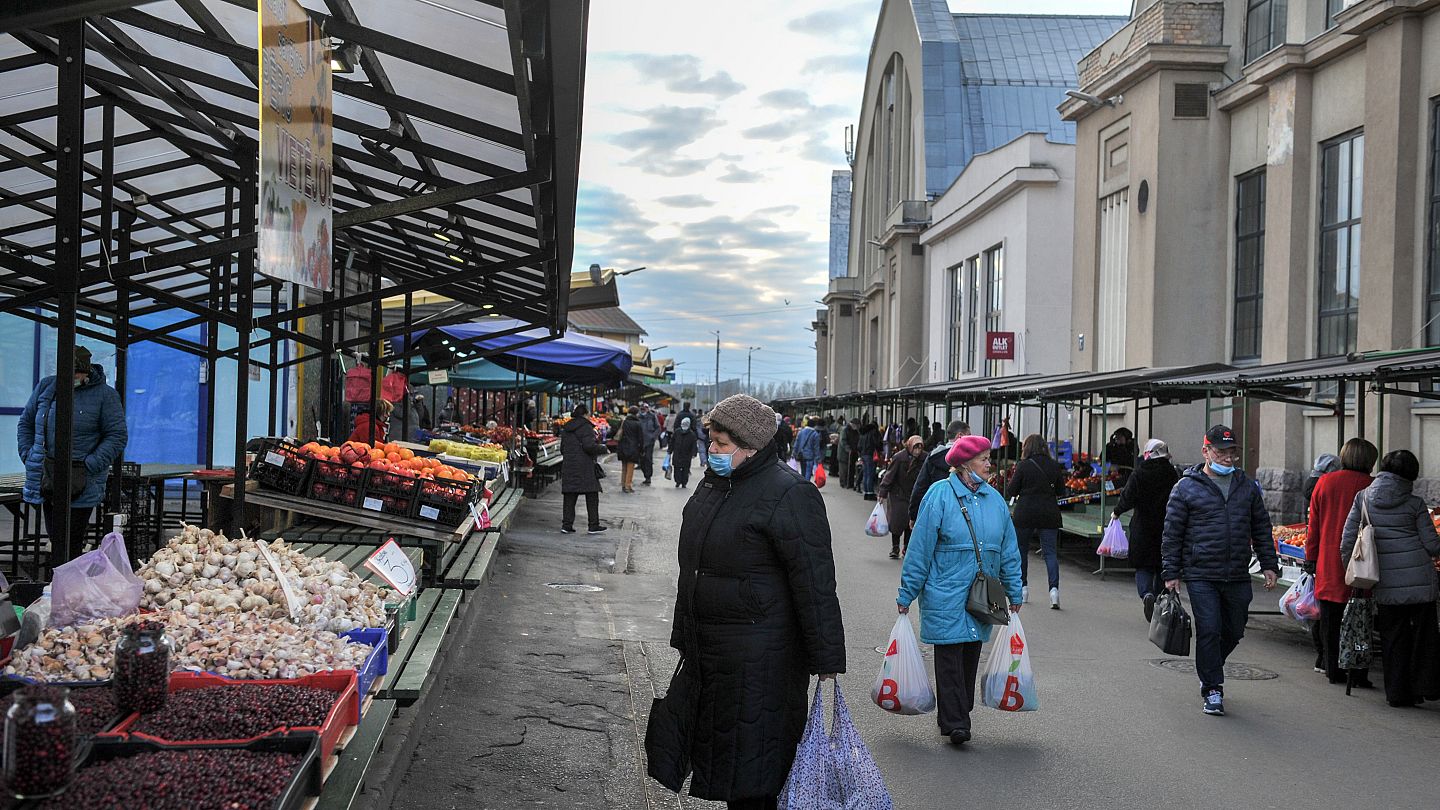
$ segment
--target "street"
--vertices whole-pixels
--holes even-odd
[[[887,559],[888,541],[864,537],[863,525],[871,504],[833,484],[823,490],[832,528],[848,648],[848,672],[839,680],[863,736],[884,774],[897,808],[948,808],[978,800],[1006,807],[1094,808],[1213,807],[1347,807],[1358,797],[1378,807],[1434,807],[1432,753],[1440,735],[1440,711],[1389,709],[1378,691],[1358,691],[1351,698],[1313,671],[1308,634],[1279,617],[1254,617],[1231,663],[1264,680],[1228,680],[1224,718],[1202,716],[1197,682],[1146,640],[1146,625],[1128,575],[1091,576],[1094,558],[1072,547],[1061,571],[1062,611],[1031,603],[1023,612],[1042,707],[1035,713],[1005,714],[977,705],[974,741],[959,750],[938,737],[933,714],[903,718],[880,711],[868,697],[892,623],[899,562]],[[558,533],[559,492],[526,503],[517,529],[507,534],[495,580],[480,594],[479,615],[439,683],[434,706],[414,727],[421,740],[411,761],[397,766],[394,808],[713,808],[721,805],[678,798],[644,776],[641,762],[645,715],[655,692],[661,693],[677,660],[666,644],[676,571],[673,551],[682,503],[688,494],[658,476],[630,497],[607,491],[601,513],[614,529],[599,538]],[[1280,594],[1257,590],[1255,610],[1268,610]],[[605,590],[577,592],[546,587],[546,583],[593,585]]]

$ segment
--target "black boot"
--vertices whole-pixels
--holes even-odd
[[[889,559],[898,559],[900,555],[899,551],[899,547],[897,543],[892,542],[892,546],[889,555]]]

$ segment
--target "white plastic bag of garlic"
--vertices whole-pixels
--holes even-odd
[[[141,607],[178,612],[193,618],[215,614],[254,613],[263,618],[289,618],[289,611],[280,584],[256,546],[263,542],[248,538],[233,539],[189,524],[136,572],[144,582]],[[295,620],[300,626],[339,633],[354,629],[384,626],[388,590],[363,581],[343,563],[305,556],[281,540],[266,544],[303,604]]]

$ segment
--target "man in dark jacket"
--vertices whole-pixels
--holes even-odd
[[[588,521],[588,534],[594,535],[606,532],[606,527],[600,524],[598,514],[600,486],[596,459],[606,453],[605,447],[597,441],[593,424],[588,420],[588,407],[581,403],[572,412],[570,421],[560,429],[562,455],[561,478],[563,503],[561,533],[573,533],[577,501],[581,495],[585,495]]]
[[[858,452],[859,426],[857,421],[851,419],[842,426],[840,440],[840,448],[838,454],[838,464],[842,487],[848,489],[856,488],[857,477],[855,471]]]
[[[935,483],[946,479],[949,475],[949,467],[944,458],[953,442],[962,436],[971,434],[968,424],[957,419],[949,423],[946,429],[947,440],[928,453],[923,466],[915,481],[908,505],[909,523],[912,529],[917,519],[921,502],[931,486]]]
[[[1271,532],[1271,522],[1258,485],[1236,467],[1241,455],[1231,428],[1217,424],[1206,433],[1202,450],[1204,463],[1188,470],[1173,489],[1167,503],[1162,546],[1163,574],[1167,589],[1178,590],[1181,580],[1187,584],[1193,614],[1196,644],[1196,670],[1200,680],[1204,714],[1223,715],[1223,665],[1243,636],[1253,589],[1249,569],[1252,552],[1258,558],[1267,590],[1274,589],[1280,567]]]
[[[643,486],[651,486],[653,473],[653,457],[655,445],[661,430],[661,422],[657,421],[657,416],[648,403],[643,403],[640,407],[640,425],[642,433],[642,446],[638,466],[644,477],[642,482]]]

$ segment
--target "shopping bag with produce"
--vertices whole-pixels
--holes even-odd
[[[823,706],[824,681],[817,684],[809,718],[789,774],[778,800],[779,810],[893,810],[893,802],[886,788],[882,774],[852,721],[836,681],[834,687],[834,704],[832,728],[826,733]]]
[[[890,534],[885,506],[883,503],[877,503],[873,509],[867,521],[865,531],[868,536],[875,537],[885,537]]]
[[[1319,619],[1319,608],[1314,592],[1314,579],[1310,573],[1302,573],[1282,596],[1279,603],[1280,610],[1286,616],[1303,624]]]
[[[900,715],[915,715],[927,713],[936,707],[936,699],[908,615],[899,615],[892,631],[881,668],[872,688],[872,700],[884,710]]]
[[[1128,558],[1129,547],[1127,537],[1123,527],[1118,519],[1112,519],[1104,531],[1101,544],[1097,550],[1097,554],[1114,558]]]
[[[1002,711],[1019,712],[1038,710],[1038,695],[1028,653],[1028,647],[1019,614],[1013,614],[1009,624],[1000,627],[989,651],[989,656],[981,675],[982,704]]]
[[[55,568],[51,586],[51,610],[49,627],[62,627],[97,618],[116,617],[135,612],[139,606],[144,584],[131,567],[123,538],[119,533],[113,532],[104,537],[99,547]]]
[[[818,488],[823,488],[827,481],[827,475],[823,464],[816,463],[815,470],[813,476],[813,483]]]

